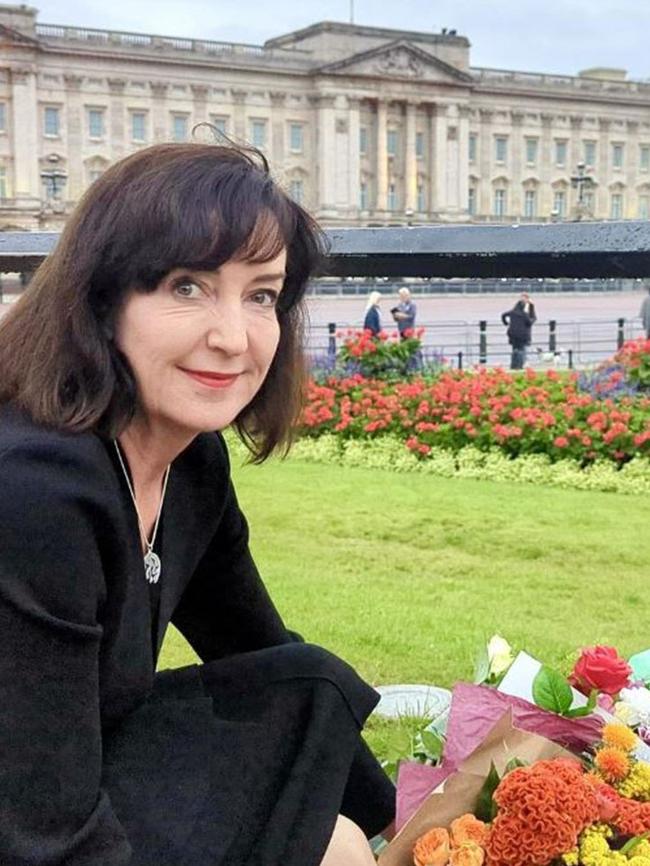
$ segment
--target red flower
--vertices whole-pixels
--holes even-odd
[[[626,661],[619,656],[615,648],[601,645],[584,649],[574,668],[570,678],[572,685],[585,694],[589,694],[592,689],[611,695],[617,694],[620,690],[628,685],[632,670]]]

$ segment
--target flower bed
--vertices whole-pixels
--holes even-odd
[[[399,439],[418,459],[424,460],[439,448],[456,453],[470,445],[482,452],[498,450],[510,458],[525,455],[546,455],[552,462],[569,459],[584,467],[603,460],[619,466],[637,457],[650,457],[650,397],[642,393],[613,399],[581,391],[577,374],[550,370],[542,372],[527,370],[521,375],[513,375],[501,369],[479,369],[470,371],[447,370],[434,379],[415,377],[408,381],[388,382],[356,375],[339,379],[331,377],[322,384],[311,382],[302,422],[302,435],[313,438],[330,432],[343,439],[372,440],[387,436]],[[639,350],[625,349],[637,362]]]

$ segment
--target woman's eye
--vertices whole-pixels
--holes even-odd
[[[268,289],[258,290],[252,294],[251,299],[254,303],[261,306],[272,307],[276,305],[278,299],[279,291]]]
[[[201,296],[201,289],[196,283],[191,280],[184,280],[174,283],[174,293],[179,296],[185,298],[195,298]]]

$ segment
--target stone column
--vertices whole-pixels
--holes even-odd
[[[441,215],[446,214],[448,207],[448,195],[449,191],[448,174],[447,106],[440,104],[433,105],[431,120],[431,135],[434,155],[432,167],[432,178],[436,178],[433,186],[435,190],[435,200],[432,210],[436,211]]]
[[[416,111],[417,107],[414,102],[407,101],[406,106],[405,163],[405,210],[409,210],[415,212],[417,209],[417,167],[416,144]]]
[[[469,193],[469,127],[470,109],[468,105],[458,105],[458,189],[459,213],[465,215],[467,210]]]
[[[337,193],[336,186],[336,144],[335,107],[336,97],[332,95],[320,94],[314,101],[316,109],[318,137],[317,164],[318,168],[318,208],[321,216],[333,216],[336,210],[335,206]]]
[[[610,134],[611,121],[607,118],[599,118],[598,152],[597,156],[598,172],[597,177],[599,186],[595,190],[595,200],[596,204],[595,215],[597,219],[608,218],[610,211],[610,192],[609,185],[612,179],[609,169],[610,159]]]
[[[287,149],[285,145],[286,127],[286,118],[285,107],[287,94],[284,92],[272,92],[269,94],[271,102],[271,127],[269,144],[267,150],[267,156],[270,162],[277,166],[284,165],[287,155]]]
[[[107,134],[110,149],[113,157],[118,159],[124,156],[125,152],[125,115],[124,92],[126,84],[125,80],[117,78],[109,78],[108,82],[110,94],[110,104]]]
[[[246,121],[245,104],[247,95],[247,91],[239,88],[232,88],[231,92],[234,105],[233,116],[234,134],[235,140],[248,141],[248,131],[246,128]]]
[[[208,102],[209,88],[207,85],[199,84],[192,84],[191,89],[193,97],[193,112],[192,125],[209,121],[207,103]]]
[[[153,102],[152,113],[152,134],[154,143],[165,142],[170,140],[170,120],[167,109],[166,100],[166,96],[169,86],[166,82],[152,81],[150,85]]]
[[[13,196],[20,204],[34,206],[34,200],[40,201],[40,181],[38,157],[39,147],[38,135],[39,125],[37,112],[36,77],[34,70],[30,67],[11,68],[11,91],[13,114],[11,126],[14,164]]]
[[[636,180],[639,176],[639,147],[638,134],[639,124],[635,120],[626,121],[627,132],[625,150],[625,185],[623,218],[634,219],[638,218],[638,191],[636,187]]]
[[[571,138],[569,143],[568,154],[568,162],[567,171],[572,175],[577,169],[578,163],[583,161],[583,153],[581,133],[583,124],[583,117],[578,115],[570,117]]]
[[[349,95],[347,99],[348,117],[348,127],[347,156],[348,168],[347,177],[348,187],[347,194],[348,208],[351,216],[358,210],[360,190],[361,174],[359,142],[360,136],[360,99]]]
[[[82,77],[75,74],[65,74],[64,79],[66,90],[67,130],[67,165],[68,177],[65,198],[70,201],[77,201],[81,196],[86,185],[83,162],[83,110],[81,96]]]
[[[550,221],[553,206],[553,190],[551,185],[553,160],[552,145],[552,128],[554,115],[549,113],[544,113],[540,115],[542,126],[542,133],[540,145],[540,189],[539,216]]]
[[[479,108],[480,120],[479,145],[479,157],[478,174],[481,179],[477,189],[477,215],[488,216],[492,213],[492,189],[491,185],[492,167],[492,160],[494,144],[492,130],[493,110]]]
[[[512,153],[508,203],[508,213],[514,217],[519,218],[523,215],[523,192],[522,188],[523,174],[523,127],[524,113],[519,111],[511,111],[511,143]]]
[[[387,140],[387,104],[385,100],[378,99],[376,106],[376,193],[375,210],[384,213],[387,209],[388,175]]]

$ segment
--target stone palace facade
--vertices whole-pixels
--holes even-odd
[[[235,139],[244,139],[263,149],[287,191],[307,206],[326,225],[390,225],[462,221],[511,222],[574,218],[643,219],[650,217],[650,83],[628,81],[623,70],[594,69],[572,76],[472,68],[469,41],[452,30],[439,33],[391,30],[352,24],[324,22],[270,40],[260,46],[53,25],[37,22],[37,10],[26,6],[0,6],[0,229],[59,229],[75,201],[112,161],[153,142],[190,140],[194,125],[206,120]],[[581,188],[571,184],[577,172],[590,178]]]

